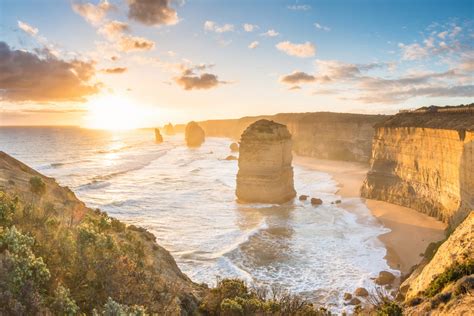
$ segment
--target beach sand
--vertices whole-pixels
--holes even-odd
[[[426,248],[431,242],[436,242],[444,239],[445,234],[446,224],[426,215],[409,208],[381,201],[366,199],[362,199],[375,217],[386,227],[390,229],[391,231],[378,237],[384,244],[387,250],[386,259],[391,268],[399,270],[404,274],[408,273],[413,266],[419,263]],[[367,164],[340,161],[324,160],[307,157],[295,156],[294,163],[316,170],[329,173],[339,185],[339,189],[338,194],[345,198],[349,198],[360,197],[360,190],[366,174],[369,168]]]

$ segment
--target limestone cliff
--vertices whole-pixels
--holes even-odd
[[[239,170],[237,176],[237,183],[236,194],[239,200],[243,202],[276,203],[283,203],[288,201],[295,197],[296,193],[294,189],[291,146],[291,135],[285,125],[266,120],[259,120],[248,127],[241,136],[239,162]]]
[[[407,307],[405,311],[406,315],[468,315],[472,310],[474,300],[474,210],[467,217],[455,230],[447,240],[441,245],[432,259],[426,265],[418,267],[407,280],[404,281],[400,288],[405,297]]]
[[[388,117],[383,115],[372,115],[324,112],[314,113],[285,113],[268,116],[244,117],[239,119],[219,120],[212,120],[199,122],[207,136],[226,137],[238,139],[247,126],[260,119],[267,119],[286,125],[292,136],[293,150],[296,154],[318,158],[363,162],[368,162],[370,157],[372,140],[374,133],[373,125]]]
[[[205,133],[203,129],[196,122],[192,121],[186,125],[185,132],[185,140],[188,146],[191,147],[199,147],[205,140]]]
[[[442,220],[455,226],[466,217],[469,211],[474,210],[474,107],[470,106],[452,108],[442,108],[442,112],[433,107],[429,110],[401,113],[377,125],[372,147],[371,168],[361,190],[362,196],[374,199],[382,200],[412,208]]]

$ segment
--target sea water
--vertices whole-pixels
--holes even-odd
[[[237,161],[224,160],[230,153],[229,147],[231,140],[223,138],[208,138],[200,148],[186,148],[182,134],[164,137],[164,143],[155,144],[153,130],[115,131],[100,131],[69,127],[0,127],[0,149],[72,189],[89,207],[98,208],[123,221],[144,227],[155,235],[159,244],[171,252],[181,270],[194,281],[214,285],[219,278],[239,277],[254,285],[277,285],[327,306],[336,313],[347,310],[342,297],[345,292],[352,292],[358,287],[373,288],[373,278],[382,270],[390,270],[384,258],[386,250],[377,237],[388,231],[379,224],[359,198],[343,199],[337,195],[337,184],[329,174],[308,169],[297,165],[293,166],[296,193],[321,198],[324,203],[316,208],[307,201],[293,201],[282,205],[260,204],[240,204],[236,202],[235,193]],[[340,199],[344,201],[340,204],[330,204]]]

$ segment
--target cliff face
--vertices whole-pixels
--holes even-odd
[[[406,315],[470,315],[474,301],[474,212],[471,212],[467,217],[455,230],[451,235],[439,248],[434,256],[429,263],[416,269],[408,279],[403,282],[400,288],[405,297],[407,307],[405,311]]]
[[[400,114],[382,123],[377,125],[372,147],[371,167],[361,191],[362,196],[374,199],[382,200],[412,208],[456,226],[474,207],[474,113],[451,113],[412,113]]]
[[[163,313],[173,315],[191,315],[197,310],[198,298],[204,290],[181,272],[170,253],[156,243],[156,238],[144,229],[132,225],[128,226],[100,211],[87,208],[68,188],[59,186],[54,179],[42,175],[19,161],[0,151],[0,280],[0,314],[78,314],[78,310],[88,314],[95,308],[100,311],[109,297],[121,304],[142,306],[150,313]],[[16,254],[18,247],[9,248],[8,241],[16,235],[20,243],[25,239],[21,234],[26,234],[35,241],[30,254],[23,259],[24,251]],[[47,303],[65,299],[64,294],[67,298],[69,309],[59,303]],[[41,262],[42,274],[30,270],[38,266],[37,262]],[[33,299],[21,293],[27,293],[38,296]],[[37,189],[33,190],[32,182],[36,184]],[[64,296],[58,297],[58,290]]]
[[[291,146],[291,135],[285,126],[268,120],[259,120],[248,127],[242,134],[239,159],[239,170],[237,176],[237,183],[236,194],[239,200],[243,202],[276,203],[283,203],[292,199],[296,194],[294,189]]]
[[[293,145],[293,150],[297,155],[309,156],[317,158],[363,162],[368,162],[370,157],[372,140],[374,133],[373,125],[387,118],[388,116],[339,113],[318,112],[316,113],[287,113],[270,116],[246,117],[238,119],[220,120],[212,120],[199,122],[207,136],[226,137],[237,139],[248,126],[259,119],[267,119],[286,125],[292,135]]]

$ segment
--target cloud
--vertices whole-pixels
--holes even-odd
[[[444,39],[445,39],[448,34],[448,31],[445,31],[441,32],[437,34],[439,38]]]
[[[405,60],[414,60],[421,59],[427,56],[429,52],[427,48],[425,47],[420,46],[420,44],[416,43],[408,45],[402,44],[404,43],[399,43],[399,47],[401,48],[402,52],[402,59]]]
[[[245,23],[244,25],[243,23],[243,28],[245,31],[246,32],[253,32],[255,30],[259,28],[258,25],[251,24]]]
[[[101,71],[108,74],[119,74],[123,73],[127,71],[127,68],[125,67],[118,67],[114,68],[110,68],[104,69]]]
[[[72,4],[72,7],[74,11],[83,17],[86,21],[95,26],[99,25],[104,19],[108,11],[109,11],[114,7],[106,0],[102,0],[96,5],[89,3],[81,3],[77,2]]]
[[[300,86],[296,85],[295,86],[291,86],[291,87],[287,89],[289,90],[301,90],[302,88]]]
[[[291,73],[291,74],[280,77],[280,82],[287,84],[294,85],[304,83],[309,83],[314,82],[318,79],[315,76],[307,74],[308,73],[297,71],[295,71]]]
[[[316,22],[315,24],[314,22],[314,26],[318,29],[326,31],[330,31],[331,29],[329,27],[325,26],[322,25]]]
[[[107,38],[111,40],[115,39],[122,34],[130,31],[130,26],[126,23],[114,20],[115,21],[112,21],[108,22],[99,28],[98,32],[103,35]]]
[[[0,99],[14,102],[19,101],[45,102],[52,101],[60,102],[65,101],[85,101],[85,97],[98,93],[101,85],[100,83],[89,83],[95,74],[94,63],[75,60],[68,61],[59,59],[54,56],[49,54],[45,56],[40,55],[39,52],[35,53],[19,50],[13,50],[4,42],[0,42],[0,81]]]
[[[141,51],[147,51],[151,50],[155,47],[155,43],[152,41],[142,37],[138,37],[125,35],[121,36],[117,43],[117,48],[122,51],[124,52]]]
[[[205,70],[213,67],[213,64],[200,64],[198,65],[181,65],[182,72],[180,76],[174,78],[174,81],[185,90],[205,90],[209,89],[214,88],[221,84],[226,84],[230,82],[219,81],[217,76],[213,74],[205,72]]]
[[[209,21],[205,21],[204,25],[204,29],[207,31],[210,31],[218,33],[222,33],[234,31],[234,25],[230,24],[225,24],[221,26],[218,26],[215,22],[211,21],[207,20]]]
[[[306,58],[311,57],[315,55],[316,50],[315,46],[311,43],[310,42],[306,42],[301,44],[298,44],[292,43],[288,41],[277,43],[276,48],[279,50],[291,56],[294,56],[302,58]]]
[[[37,28],[35,28],[28,24],[24,22],[18,20],[18,27],[22,30],[28,34],[32,36],[36,36],[38,33],[39,32]]]
[[[275,37],[279,35],[279,33],[273,29],[269,29],[267,32],[259,34],[262,36],[273,37]]]
[[[290,5],[286,7],[290,10],[299,11],[307,11],[311,9],[311,7],[312,6],[304,4],[306,5]]]
[[[131,19],[146,25],[173,25],[178,23],[178,16],[176,10],[170,7],[170,0],[128,0],[129,8],[128,17]]]
[[[248,48],[253,49],[257,48],[259,46],[259,42],[258,41],[255,41],[251,42],[248,46]]]

